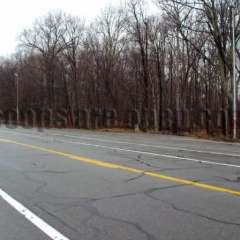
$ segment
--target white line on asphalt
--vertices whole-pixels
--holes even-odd
[[[107,149],[120,151],[127,152],[135,153],[152,156],[158,157],[162,157],[170,159],[176,159],[180,160],[189,161],[197,163],[201,163],[211,165],[215,165],[229,167],[240,168],[240,165],[231,164],[215,162],[213,161],[209,161],[191,158],[182,157],[171,155],[154,153],[150,152],[140,151],[131,149],[127,149],[123,148],[113,147],[102,145],[93,144],[81,142],[69,141],[64,140],[55,138],[52,139],[60,142],[74,144],[78,145],[89,146],[94,147]],[[23,133],[17,133],[15,132],[11,134],[13,134],[18,135],[16,134],[23,135],[44,140],[47,138],[36,135]]]
[[[33,224],[39,229],[43,232],[49,237],[54,240],[70,240],[70,239],[66,237],[59,232],[55,229],[49,225],[43,220],[37,216],[32,212],[25,207],[20,203],[14,199],[8,194],[0,188],[0,195],[3,200],[4,200]]]
[[[115,147],[112,147],[101,145],[92,144],[80,142],[69,141],[58,139],[55,140],[61,142],[66,143],[77,144],[79,145],[90,146],[99,148],[103,148],[113,150],[128,152],[135,153],[152,156],[159,157],[163,157],[171,159],[175,159],[189,161],[198,163],[202,163],[206,164],[224,166],[231,167],[240,168],[240,165],[229,164],[225,163],[221,163],[210,161],[203,160],[190,158],[182,157],[180,157],[172,155],[161,154],[149,152],[135,150]]]
[[[163,145],[154,145],[138,143],[133,143],[125,141],[123,141],[109,140],[96,138],[82,137],[74,135],[64,134],[51,133],[51,135],[58,136],[73,138],[87,140],[92,140],[100,142],[105,142],[121,144],[127,144],[136,146],[149,147],[155,148],[162,149],[176,150],[189,152],[204,153],[214,155],[218,155],[234,157],[240,157],[240,154],[225,153],[221,152],[207,151],[192,149],[185,148],[179,147],[171,147]]]
[[[240,143],[238,142],[231,142],[216,140],[206,139],[202,138],[198,138],[183,136],[172,135],[162,134],[158,134],[162,137],[165,137],[169,139],[170,140],[184,141],[199,142],[203,142],[215,144],[220,144],[230,146],[240,146]],[[148,136],[157,136],[157,134],[145,133],[129,133],[133,135]],[[104,138],[106,136],[105,132],[98,131],[101,133]],[[54,129],[54,128],[50,130],[52,130],[56,132],[60,130],[58,129]],[[89,134],[89,132],[92,130],[82,130]],[[115,134],[122,135],[125,133],[119,132],[121,133],[118,132]],[[99,137],[99,135],[92,135],[91,133],[91,136],[95,137]],[[65,132],[70,133],[72,133],[65,130],[64,130]],[[112,133],[110,132],[109,132],[107,133]],[[114,131],[113,133],[115,133]]]
[[[155,145],[140,143],[135,143],[126,141],[122,141],[107,139],[101,139],[97,138],[76,136],[76,135],[53,133],[51,132],[46,134],[49,135],[72,138],[86,140],[90,140],[94,141],[110,143],[124,144],[133,145],[131,146],[150,147],[160,149],[176,150],[179,151],[191,152],[215,155],[223,156],[228,157],[240,157],[240,154],[234,153],[229,153],[210,151],[199,150],[186,148],[178,147],[176,146],[172,147],[164,145]],[[17,131],[13,132],[15,133],[24,134],[27,134]],[[31,136],[29,135],[37,136],[37,135],[32,133],[30,134],[28,133],[27,135]],[[10,131],[6,131],[4,132],[8,132]]]

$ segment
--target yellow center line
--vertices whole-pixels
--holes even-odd
[[[219,192],[240,196],[240,191],[220,187],[192,181],[190,180],[163,175],[154,172],[146,171],[142,170],[144,169],[139,169],[118,164],[106,162],[98,160],[88,158],[63,152],[48,148],[38,146],[24,143],[16,141],[5,139],[0,139],[0,142],[13,144],[24,147],[30,149],[36,150],[52,154],[67,158],[72,160],[81,161],[81,162],[97,166],[111,169],[115,169],[127,172],[141,174],[152,177],[180,184],[183,184],[193,186],[199,188],[206,189]]]

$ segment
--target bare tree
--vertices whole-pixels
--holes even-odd
[[[198,53],[200,53],[205,60],[212,65],[219,65],[219,69],[221,74],[222,96],[222,109],[229,109],[229,100],[231,100],[230,87],[230,77],[232,73],[231,48],[232,48],[231,39],[232,34],[231,23],[233,15],[231,9],[232,1],[228,0],[193,0],[195,1],[188,0],[184,1],[170,0],[159,0],[158,2],[165,11],[185,41],[192,45]],[[201,46],[197,46],[189,35],[188,36],[189,31],[194,33],[195,36],[200,35],[203,39],[208,38],[207,44],[211,44],[213,48],[217,50],[219,61],[213,61],[207,49]],[[224,127],[223,129],[226,136],[228,133],[228,119],[226,114],[223,115]],[[239,37],[240,31],[239,26],[240,20],[239,18],[236,27],[236,42]],[[239,10],[239,2],[237,7]]]
[[[130,0],[128,6],[129,14],[128,18],[129,26],[128,28],[133,37],[133,41],[137,44],[140,52],[141,64],[141,73],[143,85],[142,86],[143,90],[143,94],[142,109],[141,108],[143,119],[143,127],[145,130],[148,129],[149,123],[149,110],[150,112],[149,103],[150,86],[149,63],[149,20],[144,10],[144,2],[141,0]]]
[[[114,109],[115,119],[119,127],[128,127],[130,119],[133,127],[139,127],[145,130],[159,130],[177,133],[188,132],[201,132],[209,134],[230,134],[231,123],[228,119],[231,114],[231,110],[232,44],[232,38],[230,0],[155,0],[161,8],[158,15],[147,14],[147,4],[142,0],[128,0],[125,7],[118,9],[110,7],[104,10],[99,17],[92,22],[84,26],[83,21],[76,17],[60,13],[51,13],[35,22],[32,28],[23,32],[17,58],[0,62],[0,106],[5,109],[15,107],[15,93],[14,74],[17,70],[20,83],[20,108],[62,109],[67,118],[67,126],[76,127],[80,126],[80,115],[75,116],[75,110],[80,109],[91,121],[91,125],[95,127],[103,127],[107,109]],[[239,38],[240,24],[239,17],[236,21],[236,42]],[[59,124],[56,115],[55,124]],[[237,48],[239,61],[240,54]]]
[[[55,103],[56,103],[55,96],[55,74],[57,58],[63,51],[65,49],[65,45],[62,44],[62,37],[66,32],[66,27],[64,24],[63,13],[58,13],[54,14],[50,13],[44,17],[37,20],[33,25],[32,29],[26,30],[22,33],[21,38],[21,46],[29,49],[35,54],[41,54],[42,63],[44,67],[45,79],[43,83],[47,85],[48,95],[47,97],[48,101],[48,106],[54,110],[56,108]]]

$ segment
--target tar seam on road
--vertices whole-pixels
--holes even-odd
[[[132,173],[143,174],[143,175],[152,177],[173,182],[187,185],[199,188],[215,191],[229,194],[233,195],[240,196],[240,191],[220,187],[201,183],[192,181],[190,180],[169,176],[147,171],[140,169],[129,167],[123,165],[96,160],[67,153],[48,148],[43,147],[24,143],[16,141],[5,139],[0,139],[0,142],[5,143],[13,144],[27,148],[56,155],[63,157],[65,157],[72,160],[76,160],[81,162],[97,166],[106,168],[119,170]]]
[[[29,221],[44,233],[49,237],[54,240],[70,240],[70,239],[66,237],[59,232],[48,224],[43,220],[36,215],[20,203],[13,198],[8,194],[0,188],[0,197],[4,200],[18,212],[22,215]]]

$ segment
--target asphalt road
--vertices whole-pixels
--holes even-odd
[[[78,130],[45,130],[41,132],[33,129],[9,129],[1,126],[0,131],[0,240],[38,240],[42,239],[71,240],[195,240],[240,240],[240,145],[179,137],[150,134],[113,133]]]

